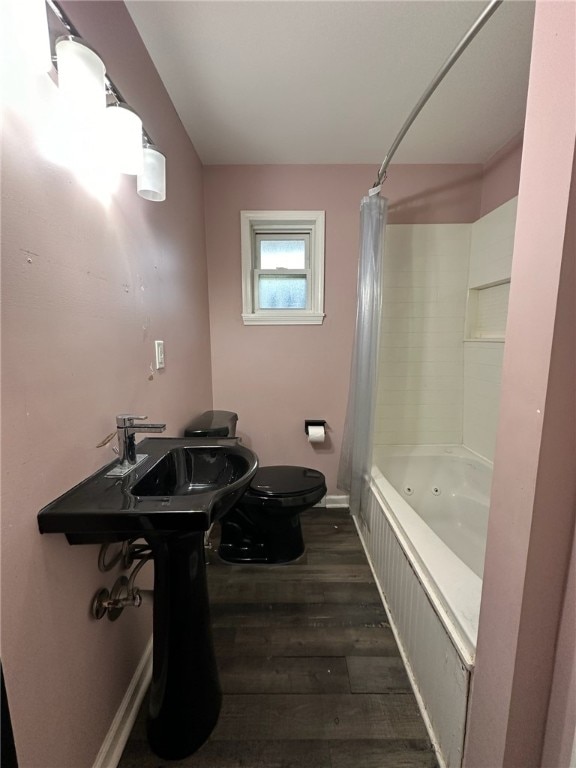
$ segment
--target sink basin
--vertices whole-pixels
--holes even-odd
[[[42,509],[37,517],[41,533],[64,533],[72,544],[115,542],[141,536],[147,538],[176,532],[203,531],[235,504],[247,488],[258,467],[257,456],[233,439],[182,438],[146,438],[137,445],[139,453],[146,454],[148,458],[124,477],[106,477],[112,465],[105,467]]]
[[[223,450],[221,446],[216,447],[194,446],[184,446],[171,450],[132,487],[131,493],[137,497],[158,496],[186,496],[214,491],[220,488],[230,486],[242,478],[248,470],[248,463],[245,456],[235,452]]]

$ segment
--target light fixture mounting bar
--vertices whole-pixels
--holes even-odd
[[[45,0],[48,7],[56,17],[60,23],[65,29],[67,34],[76,37],[82,37],[62,8],[60,4],[55,0]],[[110,96],[114,104],[122,103],[126,103],[119,89],[107,74],[105,76],[105,84],[107,96]],[[144,142],[148,144],[155,144],[143,125],[142,130]],[[57,69],[56,57],[53,49],[53,63]],[[51,39],[51,48],[54,49],[54,40]]]

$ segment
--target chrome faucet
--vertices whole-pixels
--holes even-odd
[[[121,465],[131,467],[137,463],[135,433],[159,433],[164,431],[167,425],[163,424],[134,424],[135,420],[142,421],[146,420],[148,416],[138,416],[126,414],[116,416],[118,444],[119,448],[118,453]]]

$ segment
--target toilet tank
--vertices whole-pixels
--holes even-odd
[[[186,428],[184,433],[186,437],[236,437],[236,424],[239,416],[234,412],[222,410],[210,410],[205,412],[191,421]]]

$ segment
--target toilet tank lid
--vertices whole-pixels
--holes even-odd
[[[185,436],[190,437],[235,437],[236,433],[236,424],[239,416],[234,412],[222,410],[208,410],[191,421],[185,429]]]

